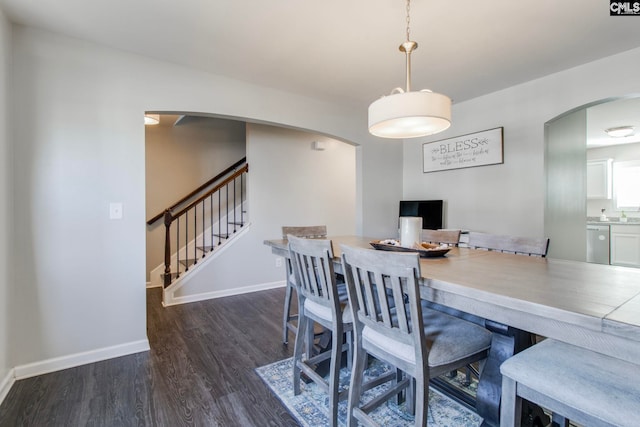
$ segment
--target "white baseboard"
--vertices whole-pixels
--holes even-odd
[[[70,355],[45,360],[24,365],[14,367],[14,376],[16,380],[23,379],[64,369],[80,366],[85,364],[97,362],[113,358],[150,350],[148,339],[131,342]]]
[[[164,307],[182,304],[206,300],[242,294],[272,289],[286,286],[286,281],[280,281],[256,285],[239,288],[216,291],[184,296],[172,297],[169,303],[163,303]]]
[[[146,287],[147,289],[154,288],[162,287],[164,286],[160,283],[146,282]]]
[[[4,379],[0,380],[0,406],[8,394],[11,388],[15,382],[15,374],[14,369],[9,370],[9,371]]]

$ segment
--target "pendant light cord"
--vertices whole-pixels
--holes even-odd
[[[406,87],[404,92],[406,93],[411,91],[411,52],[417,48],[418,46],[416,42],[410,40],[410,0],[406,0],[406,24],[407,22],[406,31],[406,41],[400,45],[399,49],[406,54]]]
[[[406,3],[406,25],[407,23],[406,30],[406,40],[407,42],[410,41],[410,0],[407,0]]]

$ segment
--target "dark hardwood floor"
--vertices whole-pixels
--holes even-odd
[[[108,360],[18,381],[14,385],[0,407],[0,426],[250,426],[297,426],[296,422],[255,373],[254,368],[288,357],[292,354],[292,339],[288,348],[281,343],[281,322],[284,288],[164,308],[161,304],[161,289],[147,289],[147,310],[150,351]]]

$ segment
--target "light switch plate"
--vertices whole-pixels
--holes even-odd
[[[122,219],[123,215],[123,208],[122,203],[118,202],[113,202],[115,203],[110,203],[109,208],[109,218],[113,220]]]

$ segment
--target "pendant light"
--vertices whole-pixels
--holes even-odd
[[[449,128],[451,124],[451,99],[445,95],[433,92],[429,90],[411,91],[411,54],[419,45],[415,42],[410,40],[410,0],[406,0],[406,7],[407,16],[406,41],[399,46],[399,51],[406,53],[406,90],[395,88],[390,94],[375,101],[369,106],[368,115],[369,132],[374,135],[385,138],[411,138],[436,134]]]

